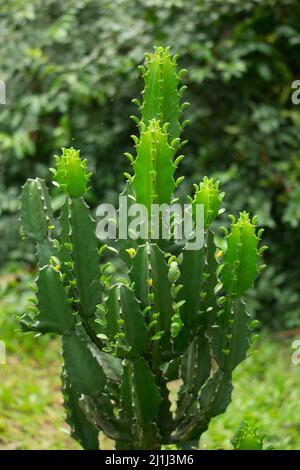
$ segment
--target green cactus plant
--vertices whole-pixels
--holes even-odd
[[[255,219],[250,219],[248,214],[242,212],[237,222],[232,218],[231,231],[225,234],[227,249],[216,257],[217,249],[211,224],[220,212],[223,197],[216,182],[205,177],[195,188],[194,196],[190,198],[194,223],[197,205],[204,205],[204,245],[192,251],[179,242],[152,239],[150,231],[145,238],[115,240],[112,248],[97,241],[95,224],[84,198],[90,176],[86,171],[86,164],[74,149],[63,149],[62,156],[55,158],[54,181],[66,195],[59,218],[54,219],[46,184],[38,179],[27,181],[23,188],[21,218],[24,233],[36,243],[39,266],[39,272],[36,284],[35,300],[28,313],[19,320],[23,331],[51,332],[61,335],[64,364],[62,375],[64,401],[72,436],[86,449],[98,449],[98,431],[115,440],[117,449],[159,449],[164,445],[174,444],[181,448],[191,448],[207,428],[212,417],[224,412],[231,400],[233,370],[246,357],[253,326],[242,296],[253,283],[259,270],[259,257],[264,249],[257,250],[262,231],[256,231]],[[184,90],[179,84],[184,71],[177,73],[176,58],[170,56],[169,50],[160,47],[147,56],[141,70],[145,85],[142,104],[137,101],[141,118],[134,117],[139,135],[133,137],[136,155],[126,154],[133,166],[133,175],[126,173],[127,185],[124,194],[128,200],[143,204],[150,209],[152,204],[170,204],[174,199],[174,192],[183,178],[175,179],[174,174],[183,156],[174,157],[185,142],[180,139],[181,131],[187,122],[180,123],[181,114],[187,103],[180,104]],[[123,264],[122,280],[107,273],[114,257],[119,257]],[[168,383],[177,379],[177,399],[170,403]]]

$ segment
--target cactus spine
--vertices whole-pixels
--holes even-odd
[[[95,234],[95,225],[84,197],[90,177],[86,170],[86,164],[74,149],[63,149],[62,155],[56,158],[56,168],[52,169],[55,184],[67,195],[59,217],[54,220],[47,188],[42,180],[30,180],[23,186],[21,217],[24,233],[36,243],[39,265],[35,303],[19,322],[24,331],[52,332],[61,335],[64,364],[62,375],[64,401],[72,435],[86,449],[97,449],[99,430],[116,441],[116,449],[158,449],[167,444],[175,444],[180,448],[191,448],[207,428],[211,418],[225,411],[231,399],[232,371],[246,357],[251,338],[251,322],[242,295],[252,285],[259,270],[259,257],[263,250],[258,248],[261,232],[257,233],[255,221],[243,212],[237,221],[232,220],[230,233],[226,235],[227,249],[217,261],[212,223],[221,211],[222,196],[217,182],[205,177],[196,188],[191,200],[193,216],[199,204],[204,205],[204,245],[194,251],[175,243],[175,247],[147,237],[134,240],[116,241],[113,249],[99,243]],[[145,85],[142,104],[137,101],[141,117],[135,117],[138,135],[133,137],[136,155],[127,154],[133,168],[133,175],[126,173],[128,183],[125,193],[133,201],[144,204],[150,210],[153,203],[170,203],[182,178],[175,180],[174,174],[183,156],[175,156],[184,143],[179,135],[186,124],[180,121],[182,111],[188,104],[180,102],[185,88],[179,86],[184,71],[177,73],[176,58],[171,57],[168,49],[156,48],[152,54],[148,54],[141,70]],[[120,257],[127,272],[126,278],[121,280],[106,273],[115,256]],[[178,379],[182,380],[175,407],[169,401],[168,382]]]

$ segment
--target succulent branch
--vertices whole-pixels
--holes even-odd
[[[247,213],[242,212],[238,220],[232,218],[230,231],[225,234],[223,245],[228,246],[217,256],[213,222],[222,211],[222,195],[218,183],[206,177],[195,187],[194,197],[190,198],[194,229],[198,229],[197,208],[202,206],[204,211],[203,231],[204,241],[202,246],[189,250],[188,239],[180,243],[173,239],[165,245],[162,239],[154,240],[149,234],[133,239],[112,241],[113,247],[102,246],[96,236],[96,227],[85,197],[91,175],[87,173],[86,162],[75,149],[63,149],[52,170],[54,183],[66,196],[58,217],[54,217],[47,188],[42,179],[28,180],[23,188],[21,200],[21,220],[24,234],[36,244],[39,268],[34,302],[20,321],[23,330],[61,335],[64,364],[62,376],[64,401],[72,436],[86,449],[97,449],[99,430],[116,441],[116,449],[158,449],[167,444],[176,444],[181,448],[190,448],[207,428],[212,417],[224,412],[231,400],[233,369],[246,358],[251,339],[253,324],[242,296],[253,284],[260,269],[259,260],[265,247],[258,249],[261,233]],[[169,50],[160,47],[147,56],[141,70],[145,85],[138,122],[137,135],[133,137],[136,155],[127,154],[134,171],[133,175],[125,174],[129,182],[124,193],[130,204],[140,202],[151,212],[152,204],[169,204],[174,200],[180,179],[175,182],[174,173],[183,156],[174,157],[181,145],[181,114],[186,105],[180,103],[184,88],[179,85],[183,72],[177,72],[176,58],[171,57]],[[107,275],[107,260],[112,263],[116,261],[126,275],[121,279]],[[170,403],[168,385],[174,379],[178,385],[176,402]]]

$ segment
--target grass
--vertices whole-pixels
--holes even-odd
[[[0,365],[0,449],[79,449],[79,447],[69,436],[68,426],[64,422],[64,413],[60,390],[60,372],[61,364],[60,345],[58,339],[42,337],[36,338],[31,334],[22,334],[17,331],[17,323],[13,318],[14,314],[22,312],[29,293],[22,287],[32,275],[21,272],[19,280],[1,277],[0,292],[2,300],[0,307],[0,339],[5,340],[7,351],[7,365]],[[257,345],[257,352],[246,360],[234,373],[234,385],[233,400],[226,413],[213,419],[208,430],[201,438],[200,449],[232,448],[230,441],[242,420],[246,420],[269,434],[268,442],[276,449],[300,449],[300,433],[299,368],[291,364],[291,341],[276,341],[264,333]]]
[[[45,337],[35,338],[33,334],[23,334],[18,331],[14,316],[23,312],[27,303],[27,299],[31,292],[23,288],[33,279],[29,273],[21,272],[16,277],[9,273],[1,277],[0,290],[2,300],[0,306],[0,339],[5,341],[6,347],[6,365],[0,365],[0,449],[72,449],[79,448],[69,436],[68,426],[64,424],[64,414],[62,401],[60,393],[60,371],[61,363],[59,343],[57,339],[50,339]]]

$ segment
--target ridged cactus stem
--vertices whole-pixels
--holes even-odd
[[[266,247],[257,248],[263,231],[256,232],[256,221],[243,212],[237,221],[231,217],[231,227],[222,240],[223,250],[217,249],[213,221],[220,215],[223,195],[219,189],[219,183],[206,177],[195,187],[194,195],[188,199],[192,206],[192,224],[194,229],[205,230],[204,245],[191,250],[189,240],[162,239],[162,231],[158,229],[158,239],[153,239],[149,231],[145,237],[136,233],[134,238],[112,240],[112,246],[100,244],[97,239],[95,222],[84,199],[91,175],[87,171],[87,161],[81,159],[78,150],[63,148],[61,156],[56,156],[53,174],[55,184],[65,197],[58,219],[54,218],[47,187],[41,179],[30,180],[23,186],[21,217],[23,232],[36,244],[39,270],[34,297],[26,315],[22,316],[20,323],[23,330],[59,334],[62,339],[63,372],[61,377],[65,409],[72,436],[85,449],[99,449],[99,431],[115,441],[117,450],[161,449],[163,445],[174,444],[183,449],[193,448],[213,417],[224,412],[231,400],[233,369],[246,358],[254,326],[242,296],[252,285],[260,269],[258,260]],[[145,85],[142,102],[139,106],[142,120],[137,119],[139,136],[134,136],[136,156],[127,155],[134,169],[133,176],[125,173],[129,182],[123,194],[129,205],[136,202],[144,204],[150,215],[153,204],[169,204],[176,199],[176,189],[182,178],[174,180],[174,174],[183,156],[174,157],[181,143],[180,134],[185,124],[180,123],[181,112],[186,105],[180,103],[184,88],[178,88],[183,72],[177,72],[176,58],[172,58],[168,49],[156,48],[153,54],[147,55],[145,64],[141,69]],[[175,402],[170,402],[168,386],[172,380],[179,384]],[[204,226],[199,228],[197,214],[199,205],[203,206]]]

